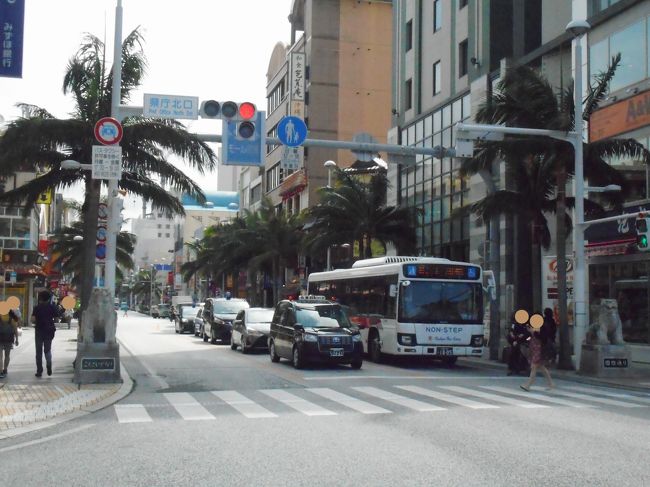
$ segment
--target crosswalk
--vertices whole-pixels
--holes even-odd
[[[516,386],[481,385],[474,387],[450,385],[442,385],[427,387],[400,384],[380,387],[362,386],[353,386],[337,389],[322,387],[286,389],[264,389],[240,391],[230,390],[219,390],[197,393],[177,392],[160,394],[152,404],[120,404],[113,406],[118,423],[148,423],[161,419],[179,418],[186,421],[209,421],[228,414],[238,414],[250,419],[270,419],[297,413],[306,416],[332,416],[353,412],[365,415],[397,414],[407,412],[435,412],[442,413],[451,409],[466,408],[473,410],[492,410],[507,407],[527,409],[542,409],[554,407],[579,408],[650,408],[650,396],[574,385],[548,391],[537,390],[529,392],[522,391]]]

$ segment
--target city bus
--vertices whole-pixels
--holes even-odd
[[[308,293],[314,295],[322,295],[345,306],[351,321],[359,327],[363,338],[364,351],[372,361],[380,362],[384,354],[396,356],[425,356],[438,358],[452,365],[459,356],[481,356],[484,342],[484,329],[482,268],[476,265],[440,258],[426,257],[388,256],[357,261],[352,268],[313,273],[308,277]]]

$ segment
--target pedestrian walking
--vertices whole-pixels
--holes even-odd
[[[508,363],[508,370],[507,375],[509,376],[514,374],[517,375],[528,368],[528,362],[523,353],[522,347],[526,347],[530,334],[526,326],[517,322],[515,319],[515,315],[513,312],[510,330],[507,339],[510,345],[510,351]]]
[[[38,295],[38,304],[34,307],[30,321],[34,324],[35,330],[36,360],[36,372],[35,376],[41,378],[43,371],[42,359],[45,354],[47,372],[48,376],[52,374],[52,360],[51,347],[56,329],[54,319],[60,315],[56,305],[51,303],[51,295],[49,291],[41,291]]]
[[[121,307],[123,311],[123,317],[128,317],[128,306],[126,302],[122,302],[121,305]]]
[[[2,365],[2,369],[0,372],[0,378],[5,378],[7,375],[8,368],[10,361],[10,354],[13,346],[19,346],[18,329],[19,321],[15,313],[10,310],[7,321],[3,320],[0,321],[0,365]]]
[[[531,371],[528,381],[524,384],[520,385],[521,389],[530,392],[530,388],[535,381],[538,370],[541,370],[547,382],[547,388],[552,389],[555,387],[548,369],[546,366],[547,359],[544,355],[543,350],[544,349],[546,332],[542,332],[544,322],[544,318],[539,314],[533,314],[530,318],[531,337],[528,341],[530,352],[530,359]]]
[[[553,315],[553,310],[550,308],[545,308],[544,313],[544,323],[540,331],[542,336],[543,346],[542,353],[548,364],[551,364],[555,362],[557,351],[555,343],[557,330],[557,325]]]

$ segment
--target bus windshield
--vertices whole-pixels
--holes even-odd
[[[483,322],[482,297],[482,287],[480,283],[449,282],[417,281],[412,280],[409,285],[400,288],[398,321],[402,322],[421,323],[456,323],[460,324],[479,323]]]

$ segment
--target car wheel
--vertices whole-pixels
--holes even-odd
[[[216,337],[214,335],[214,329],[215,328],[211,327],[210,336],[210,340],[211,344],[216,344]]]
[[[269,345],[269,351],[270,357],[272,362],[276,363],[280,361],[280,359],[279,355],[277,355],[275,348],[274,342],[272,340]]]
[[[243,354],[247,354],[249,353],[249,349],[246,346],[246,339],[244,334],[242,334],[240,339],[241,345],[241,351]]]
[[[237,349],[237,345],[231,337],[230,346],[231,350],[235,351]]]
[[[351,368],[357,370],[361,369],[363,361],[361,360],[363,359],[356,359],[358,360],[353,360],[350,365],[351,365]]]
[[[381,346],[379,338],[379,334],[375,330],[371,335],[369,342],[368,352],[370,360],[376,363],[380,363],[382,359]]]
[[[304,361],[302,353],[300,351],[299,347],[295,346],[294,345],[293,354],[293,364],[294,368],[298,369],[302,369],[304,366]]]

